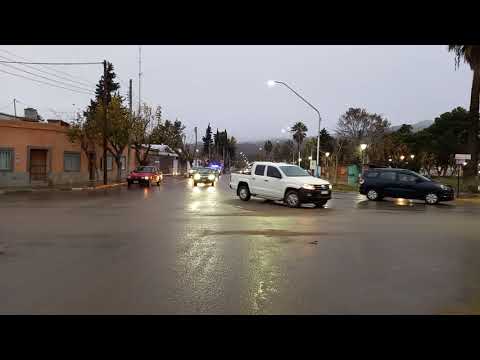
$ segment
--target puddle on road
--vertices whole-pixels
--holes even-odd
[[[220,235],[246,235],[267,236],[271,237],[276,236],[284,237],[297,236],[319,236],[332,235],[327,232],[298,232],[286,230],[267,229],[265,230],[227,230],[223,231],[205,230],[203,232],[203,236]]]

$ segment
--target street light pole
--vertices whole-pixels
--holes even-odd
[[[271,87],[275,85],[276,84],[280,84],[285,86],[286,87],[298,97],[308,105],[317,113],[318,117],[318,130],[317,143],[317,147],[316,162],[317,160],[316,169],[317,177],[320,177],[319,168],[320,143],[321,120],[321,116],[319,110],[309,102],[302,96],[292,88],[286,83],[281,81],[271,80],[269,80],[267,84]]]

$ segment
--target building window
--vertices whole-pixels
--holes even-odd
[[[13,150],[5,149],[0,149],[0,171],[13,171],[13,160],[14,156],[13,154]]]
[[[107,171],[111,171],[113,168],[113,157],[111,155],[107,155]]]
[[[126,158],[127,157],[123,156],[121,158],[121,170],[126,170]]]
[[[80,172],[80,153],[69,152],[65,152],[64,155],[64,171],[67,172]]]
[[[113,168],[113,157],[111,155],[107,155],[107,171],[111,171]],[[103,166],[104,164],[103,157],[101,160],[100,169],[103,170]]]

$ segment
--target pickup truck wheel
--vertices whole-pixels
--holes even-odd
[[[197,182],[194,181],[193,186],[196,187],[197,186]]]
[[[241,185],[238,192],[239,196],[241,200],[246,201],[250,200],[251,195],[249,190],[247,186],[245,185]]]
[[[127,185],[129,188],[132,184],[132,182],[131,181],[127,181]]]
[[[285,200],[284,200],[288,207],[295,208],[300,206],[300,199],[296,190],[290,190],[285,196]]]

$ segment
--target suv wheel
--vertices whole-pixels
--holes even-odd
[[[438,203],[439,199],[437,194],[433,193],[428,193],[425,198],[425,202],[430,205],[433,205]]]
[[[290,190],[285,196],[285,200],[284,200],[288,207],[295,208],[300,206],[300,199],[296,190]]]
[[[380,199],[380,196],[378,192],[374,189],[369,189],[367,192],[367,198],[372,201],[376,201]]]
[[[238,193],[238,197],[239,195],[240,199],[244,201],[248,201],[250,199],[251,195],[249,190],[247,186],[245,185],[241,185],[239,188]]]

